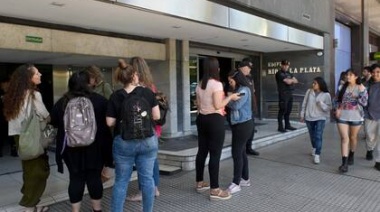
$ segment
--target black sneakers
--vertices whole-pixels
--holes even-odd
[[[278,128],[278,131],[282,133],[288,132],[283,128]]]
[[[246,152],[249,156],[250,155],[259,156],[259,152],[253,149],[247,149]]]
[[[297,130],[297,128],[290,126],[285,127],[286,130],[291,130],[292,131]]]

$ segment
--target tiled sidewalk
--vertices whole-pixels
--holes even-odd
[[[22,185],[22,174],[20,171],[20,162],[16,158],[0,159],[0,163],[4,162],[4,160],[12,160],[8,163],[1,164],[6,168],[2,170],[12,170],[7,174],[0,174],[0,212],[20,211],[21,208],[17,205],[17,203],[21,197],[20,189]],[[57,173],[55,164],[51,168],[51,174],[48,180],[47,187],[42,199],[42,202],[49,204],[57,203],[68,199],[67,193],[68,181],[68,175],[66,169],[64,175]],[[258,126],[258,133],[255,137],[255,141],[266,140],[262,143],[258,144],[258,146],[267,145],[279,140],[283,140],[297,132],[291,132],[284,134],[276,132],[276,123],[272,120],[264,120],[265,124]],[[229,147],[226,147],[224,159],[230,157],[230,151]],[[227,131],[226,140],[226,144],[230,143],[230,132]],[[54,164],[54,154],[50,154],[50,163]],[[111,180],[104,186],[107,188],[113,185],[113,181]],[[192,152],[196,153],[196,149],[193,148],[184,152]],[[302,128],[298,133],[302,133],[306,130]],[[181,155],[183,151],[179,151],[177,154]],[[297,124],[300,128],[305,126]],[[106,194],[105,198],[108,199],[106,190],[105,194]],[[163,177],[163,182],[165,181],[165,177]],[[163,153],[167,151],[159,151]]]
[[[365,155],[364,142],[359,142],[354,165],[350,167],[350,171],[346,174],[339,174],[337,169],[340,164],[339,138],[334,124],[327,124],[323,149],[321,157],[321,164],[317,165],[313,164],[310,154],[310,143],[307,134],[283,142],[260,149],[261,157],[249,157],[250,169],[250,175],[252,183],[252,187],[244,187],[241,192],[234,194],[230,200],[224,201],[209,201],[207,192],[200,194],[195,192],[194,187],[195,171],[182,172],[172,176],[162,176],[160,186],[161,196],[156,198],[154,211],[171,212],[181,211],[185,212],[202,211],[221,211],[248,212],[252,211],[285,212],[314,212],[351,212],[362,211],[375,212],[380,211],[380,203],[379,199],[380,193],[379,172],[373,168],[373,161],[365,161]],[[232,178],[232,160],[228,159],[221,162],[220,175],[220,183],[221,187],[227,187]],[[51,206],[52,211],[70,211],[70,205],[68,200]],[[124,211],[141,211],[141,203],[126,202]],[[106,189],[103,201],[104,211],[109,211],[111,194],[111,189]],[[91,209],[87,195],[83,204],[83,212]],[[133,193],[137,191],[137,182],[132,182],[128,192]]]

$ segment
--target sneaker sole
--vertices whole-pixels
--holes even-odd
[[[230,195],[227,197],[211,196],[210,194],[210,200],[227,200],[231,198],[233,196],[231,195]]]
[[[201,188],[196,188],[196,190],[198,193],[202,193],[210,189],[210,187],[203,187]]]
[[[247,187],[251,186],[251,185],[250,181],[249,183],[243,183],[241,181],[239,185],[242,187]]]

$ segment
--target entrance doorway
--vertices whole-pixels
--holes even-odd
[[[190,84],[190,101],[191,125],[195,125],[196,123],[195,122],[197,113],[196,94],[196,88],[203,75],[203,63],[206,57],[209,57],[205,55],[197,55],[195,56],[190,56],[189,64]],[[218,59],[220,70],[220,79],[224,86],[228,85],[228,81],[227,78],[228,74],[233,68],[233,59],[231,58],[219,57],[215,57]]]

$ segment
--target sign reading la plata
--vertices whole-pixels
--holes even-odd
[[[321,73],[322,71],[320,66],[308,66],[304,67],[289,67],[288,71],[291,73],[296,74],[300,74],[317,73]],[[277,73],[281,68],[281,62],[268,62],[267,76],[268,75],[273,75]]]

